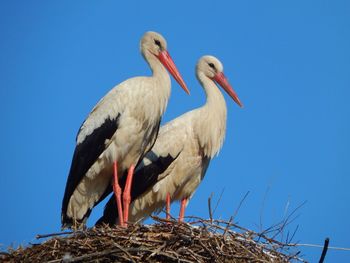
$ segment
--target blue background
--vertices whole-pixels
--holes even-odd
[[[246,1],[131,1],[127,3],[118,1],[29,1],[0,1],[0,95],[1,99],[0,160],[1,167],[0,188],[1,211],[0,224],[0,242],[4,247],[34,242],[35,234],[59,231],[61,202],[75,142],[75,136],[80,125],[97,101],[113,86],[130,77],[151,74],[139,53],[139,40],[145,31],[152,30],[162,33],[167,40],[169,50],[192,93],[188,97],[174,81],[171,98],[164,118],[165,122],[205,102],[204,93],[194,75],[194,67],[200,56],[207,54],[215,55],[224,63],[225,71],[244,105],[242,110],[226,95],[228,110],[226,142],[218,157],[213,160],[204,180],[188,207],[187,214],[208,217],[207,199],[213,191],[216,202],[224,188],[222,197],[214,217],[228,219],[234,212],[246,192],[250,191],[235,219],[240,225],[256,230],[269,227],[283,219],[286,215],[305,201],[305,205],[297,211],[298,218],[287,228],[291,231],[299,225],[294,241],[305,243],[323,244],[324,238],[330,236],[332,246],[350,247],[350,211],[348,203],[350,199],[350,143],[349,106],[350,84],[350,1]],[[328,262],[343,262],[350,259],[350,252],[330,250],[327,256]],[[305,258],[314,262],[319,259],[322,249],[301,247]],[[88,225],[92,225],[102,212],[100,207],[92,215]]]

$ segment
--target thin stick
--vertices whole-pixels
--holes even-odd
[[[208,199],[208,209],[210,221],[212,224],[213,218],[212,210],[211,206],[211,202],[213,195],[213,193],[211,193],[210,197]]]
[[[213,211],[213,215],[214,214],[220,202],[222,197],[225,190],[225,188],[223,188],[220,195],[215,207]]]
[[[328,249],[329,242],[329,238],[327,237],[325,240],[323,250],[320,258],[319,263],[323,263],[324,260]]]
[[[135,262],[132,257],[130,253],[125,249],[121,246],[119,245],[115,242],[114,241],[114,245],[122,251],[127,255],[131,262],[135,263]]]
[[[296,244],[292,244],[289,246],[301,246],[308,247],[323,248],[324,246],[325,245],[310,244],[298,243]],[[350,248],[340,247],[336,247],[328,246],[328,250],[335,250],[350,251]]]
[[[38,234],[36,235],[36,239],[40,239],[49,237],[58,236],[69,234],[76,233],[80,231],[73,232],[75,231],[70,231],[68,232],[60,232],[48,234]]]
[[[241,207],[243,203],[247,197],[249,195],[250,191],[247,191],[243,198],[241,200],[232,217],[232,220],[234,220],[234,219],[238,213],[238,212]]]
[[[270,190],[270,185],[269,185],[266,190],[264,194],[263,200],[260,212],[260,216],[259,220],[260,224],[259,226],[261,227],[259,228],[262,233],[263,229],[263,212],[265,205],[265,204],[269,190]]]

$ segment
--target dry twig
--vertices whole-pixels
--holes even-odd
[[[191,223],[178,223],[175,219],[169,222],[154,216],[155,224],[151,225],[143,225],[137,224],[131,225],[127,228],[116,227],[112,228],[105,226],[67,234],[63,237],[60,236],[66,233],[58,233],[47,235],[39,235],[38,239],[46,236],[51,238],[39,244],[33,245],[26,248],[20,248],[0,254],[0,259],[9,262],[131,262],[183,262],[187,263],[200,262],[287,262],[293,261],[306,262],[293,253],[288,250],[296,248],[269,237],[264,233],[257,233],[241,227],[233,223],[233,219],[229,221],[211,219],[207,220],[196,217],[188,217]]]

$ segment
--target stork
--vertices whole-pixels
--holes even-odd
[[[130,222],[136,222],[144,219],[153,212],[162,209],[166,203],[167,218],[170,218],[170,201],[181,200],[179,221],[183,221],[185,210],[187,203],[204,177],[210,161],[219,152],[224,140],[226,129],[226,120],[227,110],[225,100],[216,83],[220,85],[241,108],[242,104],[223,73],[223,67],[220,61],[212,56],[203,56],[198,62],[196,68],[196,76],[203,87],[207,96],[205,105],[180,116],[161,127],[156,142],[151,151],[147,153],[135,171],[135,179],[131,193]],[[117,221],[118,213],[115,209],[114,199],[110,199],[106,205],[103,216],[97,221],[97,225],[104,223],[113,224]]]
[[[161,35],[155,32],[146,32],[140,42],[140,51],[152,70],[152,76],[131,78],[116,86],[105,95],[92,110],[81,126],[76,138],[76,146],[73,156],[62,203],[62,212],[61,219],[63,228],[74,226],[78,227],[84,225],[93,207],[107,196],[110,192],[114,191],[119,214],[124,215],[120,217],[119,224],[125,226],[124,222],[128,220],[128,208],[130,201],[130,190],[134,167],[152,147],[158,134],[161,118],[166,108],[171,88],[171,81],[167,69],[185,91],[189,94],[187,87],[176,67],[167,50],[167,43]],[[123,195],[123,208],[121,202],[121,189],[117,180],[127,175],[127,182]]]

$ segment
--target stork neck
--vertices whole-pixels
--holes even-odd
[[[170,94],[171,90],[171,82],[170,77],[166,69],[158,59],[158,58],[148,51],[144,51],[146,52],[142,52],[142,54],[146,61],[149,65],[151,69],[152,73],[152,80],[154,81],[155,85],[152,86],[157,90],[153,92],[155,92],[157,96],[153,97],[157,98],[158,102],[155,104],[159,106],[160,113],[159,111],[160,115],[164,114]]]
[[[216,116],[225,120],[226,122],[226,118],[227,112],[226,103],[222,93],[219,89],[219,87],[215,84],[216,83],[205,75],[200,73],[197,76],[205,91],[206,95],[206,102],[204,106],[203,107],[207,112],[208,110],[208,114]]]
[[[212,157],[218,153],[223,143],[226,131],[226,124],[227,112],[226,103],[224,98],[221,92],[216,84],[209,78],[202,73],[198,73],[197,76],[205,91],[207,98],[206,102],[200,110],[201,117],[202,121],[199,122],[200,127],[198,127],[201,132],[205,136],[202,136],[201,144],[207,156]]]
[[[162,83],[164,85],[169,83],[169,87],[170,85],[170,77],[166,69],[158,59],[157,57],[150,52],[148,51],[146,51],[142,53],[145,59],[149,65],[152,71],[152,75],[157,79],[159,79]]]

